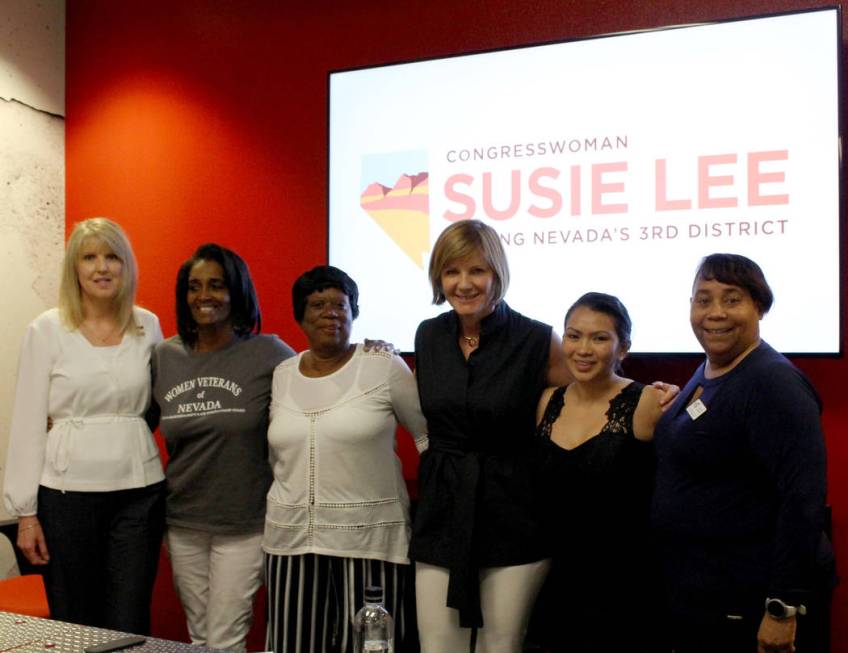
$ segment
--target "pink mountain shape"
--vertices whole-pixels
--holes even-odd
[[[373,197],[384,196],[392,189],[377,182],[372,182],[365,190],[361,195],[362,198],[369,197]]]
[[[423,182],[427,182],[428,178],[428,172],[422,172],[414,175],[410,175],[402,174],[396,182],[392,190],[396,190],[407,189],[411,191],[413,189]]]
[[[370,183],[360,196],[360,205],[379,226],[417,266],[423,269],[426,253],[429,248],[429,188],[427,171],[411,175],[402,174],[391,189],[377,182]]]
[[[428,192],[428,172],[422,172],[413,175],[401,174],[394,186],[390,189],[376,182],[370,184],[360,196],[360,204],[366,211],[381,210],[395,210],[429,212]]]

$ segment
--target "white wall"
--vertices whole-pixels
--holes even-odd
[[[64,240],[65,206],[64,125],[65,103],[65,0],[0,0],[0,480],[3,476],[20,342],[26,326],[37,314],[56,304],[59,272]],[[9,518],[4,507],[0,506],[0,521]]]

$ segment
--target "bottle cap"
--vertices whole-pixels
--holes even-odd
[[[371,586],[366,586],[364,590],[364,599],[366,603],[382,603],[384,598],[382,586]]]

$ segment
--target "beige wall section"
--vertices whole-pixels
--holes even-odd
[[[6,100],[17,100],[31,107],[59,116],[65,116],[65,0],[1,0],[0,5],[0,96]]]
[[[37,314],[56,304],[59,272],[64,240],[65,209],[64,196],[65,0],[0,0],[0,162],[0,297],[2,301],[0,324],[0,479],[6,468],[5,454],[8,440],[20,342],[27,325]],[[4,506],[0,506],[0,522],[9,518]]]

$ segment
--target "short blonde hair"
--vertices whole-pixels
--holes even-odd
[[[118,224],[106,218],[97,218],[84,220],[75,225],[67,242],[63,263],[59,295],[59,311],[63,322],[71,329],[77,329],[84,320],[81,291],[77,271],[77,266],[83,245],[88,239],[95,239],[105,244],[123,263],[120,288],[116,298],[117,316],[123,333],[136,326],[132,310],[135,302],[137,283],[137,265],[129,239]]]
[[[439,236],[434,246],[429,263],[429,277],[433,293],[433,304],[443,304],[446,300],[441,284],[441,275],[448,264],[476,253],[480,254],[491,268],[494,274],[493,295],[493,302],[498,303],[505,295],[509,285],[510,277],[506,254],[496,231],[479,220],[463,220],[448,226]]]

